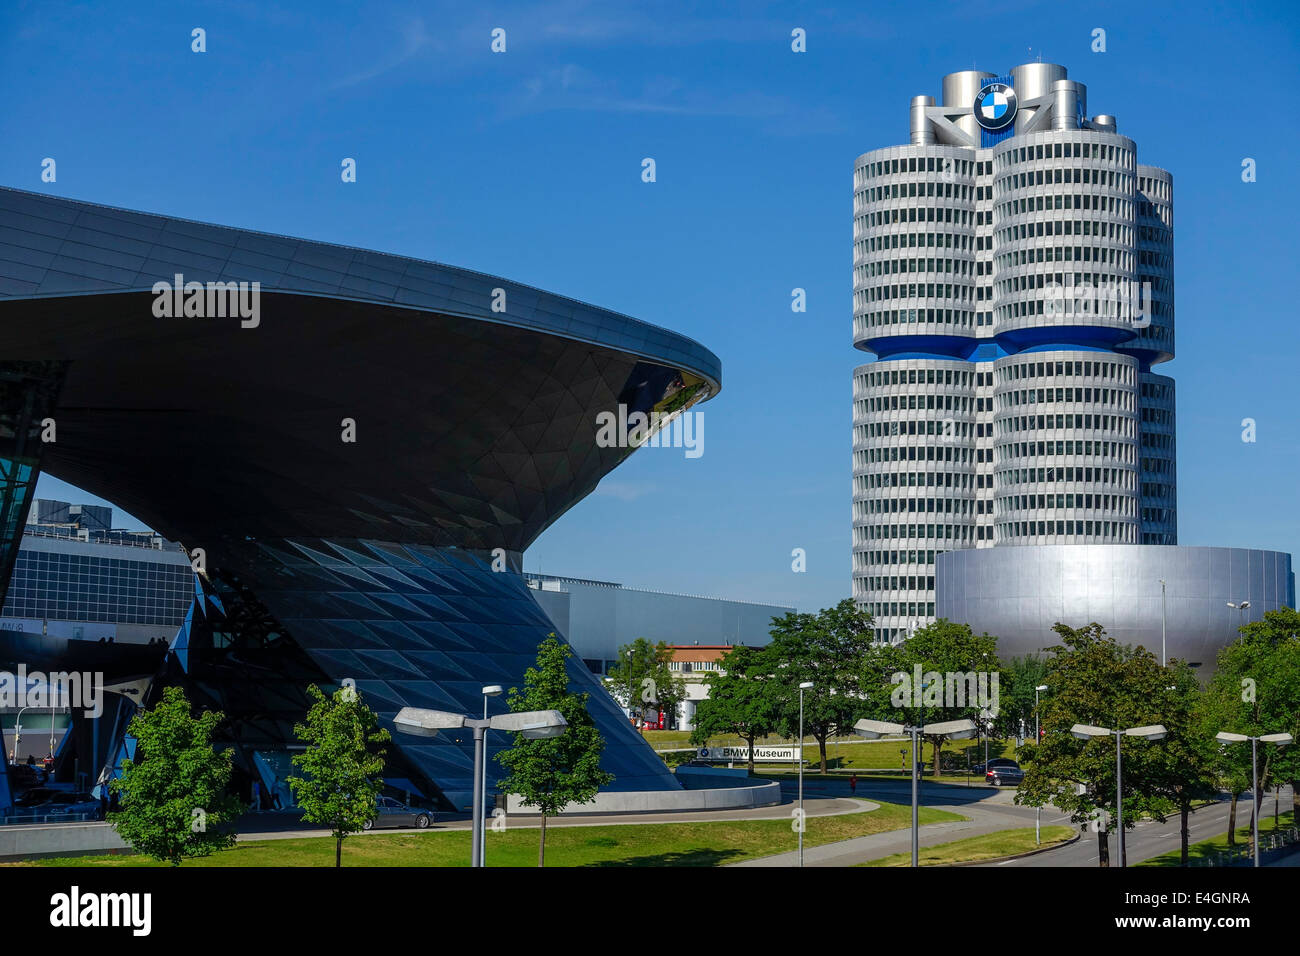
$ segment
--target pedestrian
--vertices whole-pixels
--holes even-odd
[[[849,781],[850,785],[851,794],[856,795],[857,777],[856,772],[851,774]]]

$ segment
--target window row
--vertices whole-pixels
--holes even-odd
[[[1013,512],[1032,510],[1059,510],[1076,508],[1124,514],[1134,514],[1136,504],[1131,496],[1107,494],[1065,493],[1050,494],[1009,495],[997,498],[997,513],[1002,514]]]
[[[967,310],[948,308],[918,308],[892,309],[864,312],[858,310],[866,305],[858,301],[858,297],[855,292],[855,311],[859,312],[858,323],[861,327],[871,328],[889,325],[925,323],[939,323],[971,328],[973,313]]]
[[[874,617],[896,617],[903,616],[914,617],[921,616],[934,617],[934,602],[869,602],[865,605]],[[877,629],[876,634],[880,635],[881,631]]]
[[[1135,245],[1132,227],[1120,222],[1101,219],[1045,219],[1004,226],[995,232],[997,245],[1039,238],[1070,235],[1087,236],[1109,240],[1127,247]],[[1033,197],[1024,201],[1028,206],[1023,212],[1044,211],[1042,203],[1043,197],[1037,197],[1037,210]],[[1116,213],[1120,219],[1129,219],[1132,215],[1121,210],[1109,210]],[[1121,201],[1110,200],[1120,206],[1129,205]]]
[[[1051,456],[1096,456],[1134,465],[1136,459],[1134,445],[1127,443],[1091,440],[1047,440],[1049,441],[1009,442],[997,446],[998,461],[1005,462]]]
[[[1019,484],[1030,483],[1038,485],[1057,482],[1070,483],[1074,482],[1094,484],[1105,484],[1130,489],[1134,487],[1134,477],[1132,472],[1125,469],[1108,468],[1085,466],[1046,466],[1029,468],[1009,468],[998,472],[998,487],[1004,487]]]
[[[933,565],[937,554],[943,554],[943,550],[874,550],[857,552],[854,556],[861,556],[867,566],[898,565]]]
[[[993,171],[998,172],[1021,163],[1049,159],[1070,159],[1075,158],[1100,160],[1116,164],[1127,169],[1134,166],[1136,157],[1133,151],[1124,147],[1105,143],[1081,141],[1064,141],[1022,146],[1002,152],[993,158]]]
[[[1002,539],[1055,536],[1097,537],[1121,543],[1135,543],[1137,531],[1134,525],[1109,521],[1056,520],[1052,521],[1016,521],[997,524],[998,536]]]
[[[973,275],[973,260],[938,258],[907,257],[876,260],[861,264],[854,269],[855,277],[855,284],[861,285],[868,278],[889,275],[917,273],[936,273],[958,277]]]

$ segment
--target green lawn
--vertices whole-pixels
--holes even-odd
[[[787,820],[741,821],[547,828],[547,864],[555,866],[714,866],[793,850],[798,842]],[[352,837],[344,843],[344,866],[465,866],[470,857],[470,833],[465,830],[432,832]],[[333,866],[334,842],[327,837],[246,842],[220,854],[183,865],[243,867]],[[805,846],[814,846],[910,826],[910,807],[884,803],[874,811],[808,819]],[[501,833],[489,832],[486,849],[488,866],[536,866],[539,830],[520,827]],[[156,862],[137,855],[89,856],[31,861],[42,866],[156,866]],[[921,807],[922,824],[964,819],[958,815]]]
[[[1072,838],[1077,831],[1067,826],[1049,826],[1041,828],[1042,845],[1036,844],[1034,828],[1012,829],[921,848],[918,854],[918,865],[923,866],[940,866],[996,859],[1026,853],[1062,843]],[[863,866],[884,867],[910,866],[911,856],[909,852],[896,854],[862,864]]]
[[[1228,833],[1226,831],[1218,836],[1189,845],[1188,851],[1189,865],[1205,864],[1210,865],[1215,852],[1226,850]],[[1137,866],[1176,867],[1181,866],[1181,850],[1177,846],[1173,851],[1135,864]],[[1238,826],[1236,842],[1239,847],[1249,847],[1251,836],[1249,810],[1242,814],[1239,807],[1238,822],[1245,821],[1244,826]],[[1268,834],[1273,828],[1273,816],[1266,812],[1260,820],[1261,849],[1267,845]],[[1284,811],[1279,816],[1280,826],[1284,830],[1294,825],[1292,811]]]

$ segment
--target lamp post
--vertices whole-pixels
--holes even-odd
[[[630,647],[626,652],[627,661],[628,701],[628,711],[630,719],[639,732],[641,728],[637,722],[637,718],[633,711],[634,686],[633,669],[633,651]]]
[[[1240,620],[1244,621],[1246,615],[1245,613],[1251,606],[1250,602],[1248,601],[1234,602],[1226,602],[1226,606],[1235,610],[1241,612]]]
[[[567,729],[567,723],[559,710],[550,710],[510,713],[480,719],[461,714],[420,708],[403,707],[393,720],[397,731],[420,736],[434,737],[441,730],[468,728],[473,731],[474,753],[472,821],[472,867],[481,866],[483,833],[483,773],[485,732],[489,729],[520,734],[526,739],[540,739],[558,736]]]
[[[26,709],[29,709],[30,705],[24,705],[19,711],[15,719],[13,755],[12,763],[16,766],[19,762],[19,747],[21,736],[21,718]]]
[[[500,696],[503,692],[503,687],[499,685],[489,685],[483,687],[481,691],[483,695],[483,718],[488,719],[488,697]],[[482,768],[482,791],[486,802],[486,783],[488,759],[487,748],[487,740],[485,734],[485,753]],[[486,839],[484,831],[484,837],[480,843],[479,867],[485,866]]]
[[[798,793],[799,815],[798,845],[799,853],[799,866],[803,868],[803,858],[804,829],[806,825],[803,810],[803,763],[802,756],[804,705],[804,691],[814,687],[814,683],[809,681],[799,683],[800,705],[798,753]]]
[[[991,729],[991,712],[986,708],[981,708],[978,714],[984,738],[984,769],[987,776],[989,768],[989,740]]]
[[[1116,742],[1116,812],[1118,828],[1118,841],[1117,845],[1120,867],[1126,867],[1126,848],[1122,807],[1122,764],[1121,737],[1128,736],[1155,742],[1167,737],[1167,729],[1162,725],[1150,725],[1122,730],[1116,730],[1090,725],[1076,724],[1071,727],[1071,732],[1076,738],[1086,740],[1094,737],[1114,735]]]
[[[919,784],[917,756],[919,735],[923,729],[919,726],[910,726],[881,721],[864,719],[855,722],[854,732],[867,739],[877,739],[887,735],[910,734],[912,743],[912,761],[911,866],[917,868],[919,855]],[[956,739],[965,739],[973,735],[976,727],[974,721],[967,719],[931,724],[929,731],[932,735],[946,736]]]
[[[1039,709],[1039,694],[1049,689],[1047,684],[1035,686],[1035,715],[1036,747],[1041,744],[1041,735]],[[1036,820],[1035,827],[1036,845],[1041,845],[1041,807],[1036,807]]]
[[[1227,732],[1221,732],[1216,735],[1216,740],[1223,744],[1250,741],[1252,754],[1252,794],[1253,866],[1259,867],[1259,825],[1260,807],[1257,767],[1257,742],[1273,743],[1280,747],[1294,742],[1290,733],[1281,733],[1253,736]]]

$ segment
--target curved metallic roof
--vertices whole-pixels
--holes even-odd
[[[482,274],[400,257],[120,210],[0,188],[0,358],[7,362],[56,362],[66,371],[54,411],[58,440],[44,445],[41,469],[115,503],[169,537],[218,557],[225,541],[303,536],[360,538],[448,547],[521,551],[634,450],[630,442],[601,445],[596,416],[619,409],[670,414],[713,396],[720,376],[719,360],[696,342],[619,314]],[[237,317],[161,317],[152,287],[180,273],[187,282],[261,282],[259,322],[246,328]],[[507,312],[491,312],[493,289],[506,290]],[[347,421],[355,423],[355,441],[340,436]]]
[[[350,247],[210,224],[0,187],[0,299],[150,290],[156,281],[171,281],[177,272],[201,282],[259,281],[263,290],[322,296],[428,311],[533,329],[627,352],[696,373],[710,382],[715,395],[721,386],[721,365],[717,356],[694,340],[631,317],[505,279],[449,265]],[[505,289],[507,310],[497,314],[490,309],[494,288]]]

